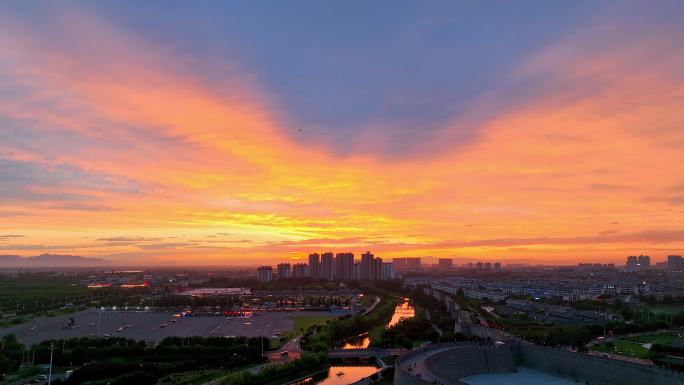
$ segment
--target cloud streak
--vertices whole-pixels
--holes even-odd
[[[371,68],[354,80],[377,78],[352,92],[337,82],[315,84],[317,93],[337,93],[353,99],[321,95],[325,103],[310,98],[305,107],[320,109],[308,115],[300,111],[302,100],[283,79],[304,86],[307,80],[290,73],[272,78],[264,63],[247,66],[263,55],[248,50],[234,31],[226,31],[226,43],[207,41],[217,54],[189,51],[178,36],[173,40],[126,24],[113,9],[38,6],[46,24],[36,25],[33,12],[16,5],[0,17],[0,179],[0,232],[24,236],[12,245],[9,236],[0,236],[3,250],[27,255],[31,250],[79,250],[80,254],[166,262],[177,259],[191,263],[256,263],[301,256],[314,249],[372,250],[384,257],[422,255],[528,259],[547,262],[577,258],[621,260],[629,248],[664,254],[684,249],[680,169],[684,161],[681,110],[684,81],[680,70],[684,60],[679,44],[684,37],[680,23],[647,19],[636,33],[627,15],[638,14],[634,9],[609,10],[578,28],[551,31],[549,25],[534,26],[549,34],[548,40],[525,40],[530,46],[500,58],[506,65],[478,73],[475,65],[463,69],[477,79],[495,78],[466,85],[462,95],[448,91],[459,83],[440,65],[434,75],[421,74],[419,60],[403,70],[405,84],[395,86]],[[454,21],[429,17],[429,12],[416,19],[397,14],[406,24],[386,27],[415,45],[399,52],[422,52],[450,63],[462,56],[457,44],[422,48],[435,30],[449,42],[464,42],[454,33]],[[361,71],[352,46],[330,46],[336,53],[335,67],[310,57],[321,68],[338,69],[324,76]],[[298,137],[296,127],[314,121],[334,121],[331,135]],[[468,48],[474,62],[486,62],[490,54]],[[376,65],[386,73],[391,66],[377,58]],[[375,102],[358,90],[367,87]],[[203,26],[188,25],[190,35]],[[272,62],[287,64],[286,55]],[[289,55],[315,55],[310,50]],[[521,27],[527,22],[506,20]]]

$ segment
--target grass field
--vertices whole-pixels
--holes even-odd
[[[0,307],[9,310],[18,304],[27,306],[34,305],[36,301],[43,302],[52,302],[52,299],[64,301],[64,296],[68,296],[81,295],[87,293],[87,288],[78,284],[78,278],[73,276],[53,276],[35,273],[36,274],[22,274],[15,276],[0,276]]]
[[[645,343],[656,343],[664,345],[668,345],[672,343],[676,335],[675,333],[668,332],[664,333],[660,333],[643,335],[631,337],[626,337],[622,339],[622,340],[640,343],[644,344]]]
[[[299,317],[292,317],[294,324],[294,331],[307,330],[310,326],[317,325],[323,325],[329,320],[336,318],[332,316],[305,316]]]
[[[648,310],[656,314],[676,314],[683,310],[684,310],[684,304],[660,304],[662,305],[657,305],[649,307]]]
[[[177,373],[166,376],[159,380],[157,384],[162,385],[200,385],[219,378],[226,375],[226,370],[212,369],[210,370],[205,370]]]
[[[376,297],[373,295],[365,295],[359,299],[359,303],[365,307],[367,308],[371,306],[375,301]]]
[[[642,346],[642,343],[637,342],[617,340],[611,342],[594,345],[592,346],[592,350],[611,354],[616,354],[629,357],[640,358],[648,358],[649,354],[649,350]],[[614,345],[611,348],[610,344]]]

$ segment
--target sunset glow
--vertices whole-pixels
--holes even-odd
[[[627,255],[645,253],[657,260],[684,252],[684,36],[682,2],[661,3],[663,7],[635,6],[628,2],[579,3],[547,13],[535,6],[511,3],[509,12],[490,12],[483,3],[445,3],[440,12],[437,3],[390,3],[396,10],[311,6],[295,3],[281,14],[256,1],[185,9],[182,3],[98,3],[18,2],[0,5],[0,253],[27,256],[48,253],[98,257],[124,264],[247,265],[301,258],[313,251],[373,251],[378,257],[426,256],[511,262],[562,263],[577,261],[622,262]],[[241,22],[240,13],[254,16],[250,25]],[[470,20],[478,14],[485,25]]]

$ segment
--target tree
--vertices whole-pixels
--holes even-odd
[[[439,335],[439,342],[450,342],[455,340],[455,336],[453,332],[449,331],[445,331],[440,337]]]
[[[627,321],[631,320],[634,316],[634,312],[629,306],[625,305],[624,305],[621,310],[621,314],[624,320]]]

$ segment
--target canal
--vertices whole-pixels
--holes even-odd
[[[296,382],[290,385],[348,385],[370,376],[377,372],[380,368],[374,361],[364,360],[347,360],[341,361],[335,360],[331,360],[331,366],[327,371]]]
[[[401,320],[413,318],[415,315],[415,309],[408,298],[403,298],[397,305],[389,322],[384,326],[389,327],[396,326]],[[365,333],[346,339],[341,349],[352,349],[367,348],[370,344],[370,340],[369,333]]]
[[[348,385],[370,376],[379,371],[380,367],[375,359],[348,359],[344,360],[330,360],[331,366],[327,371],[318,374],[290,384],[291,385]],[[397,324],[403,320],[411,318],[415,316],[415,309],[408,298],[403,298],[397,305],[390,320],[384,327],[391,327]],[[370,343],[370,338],[368,332],[361,335],[349,338],[345,340],[342,349],[350,349],[367,348]]]

